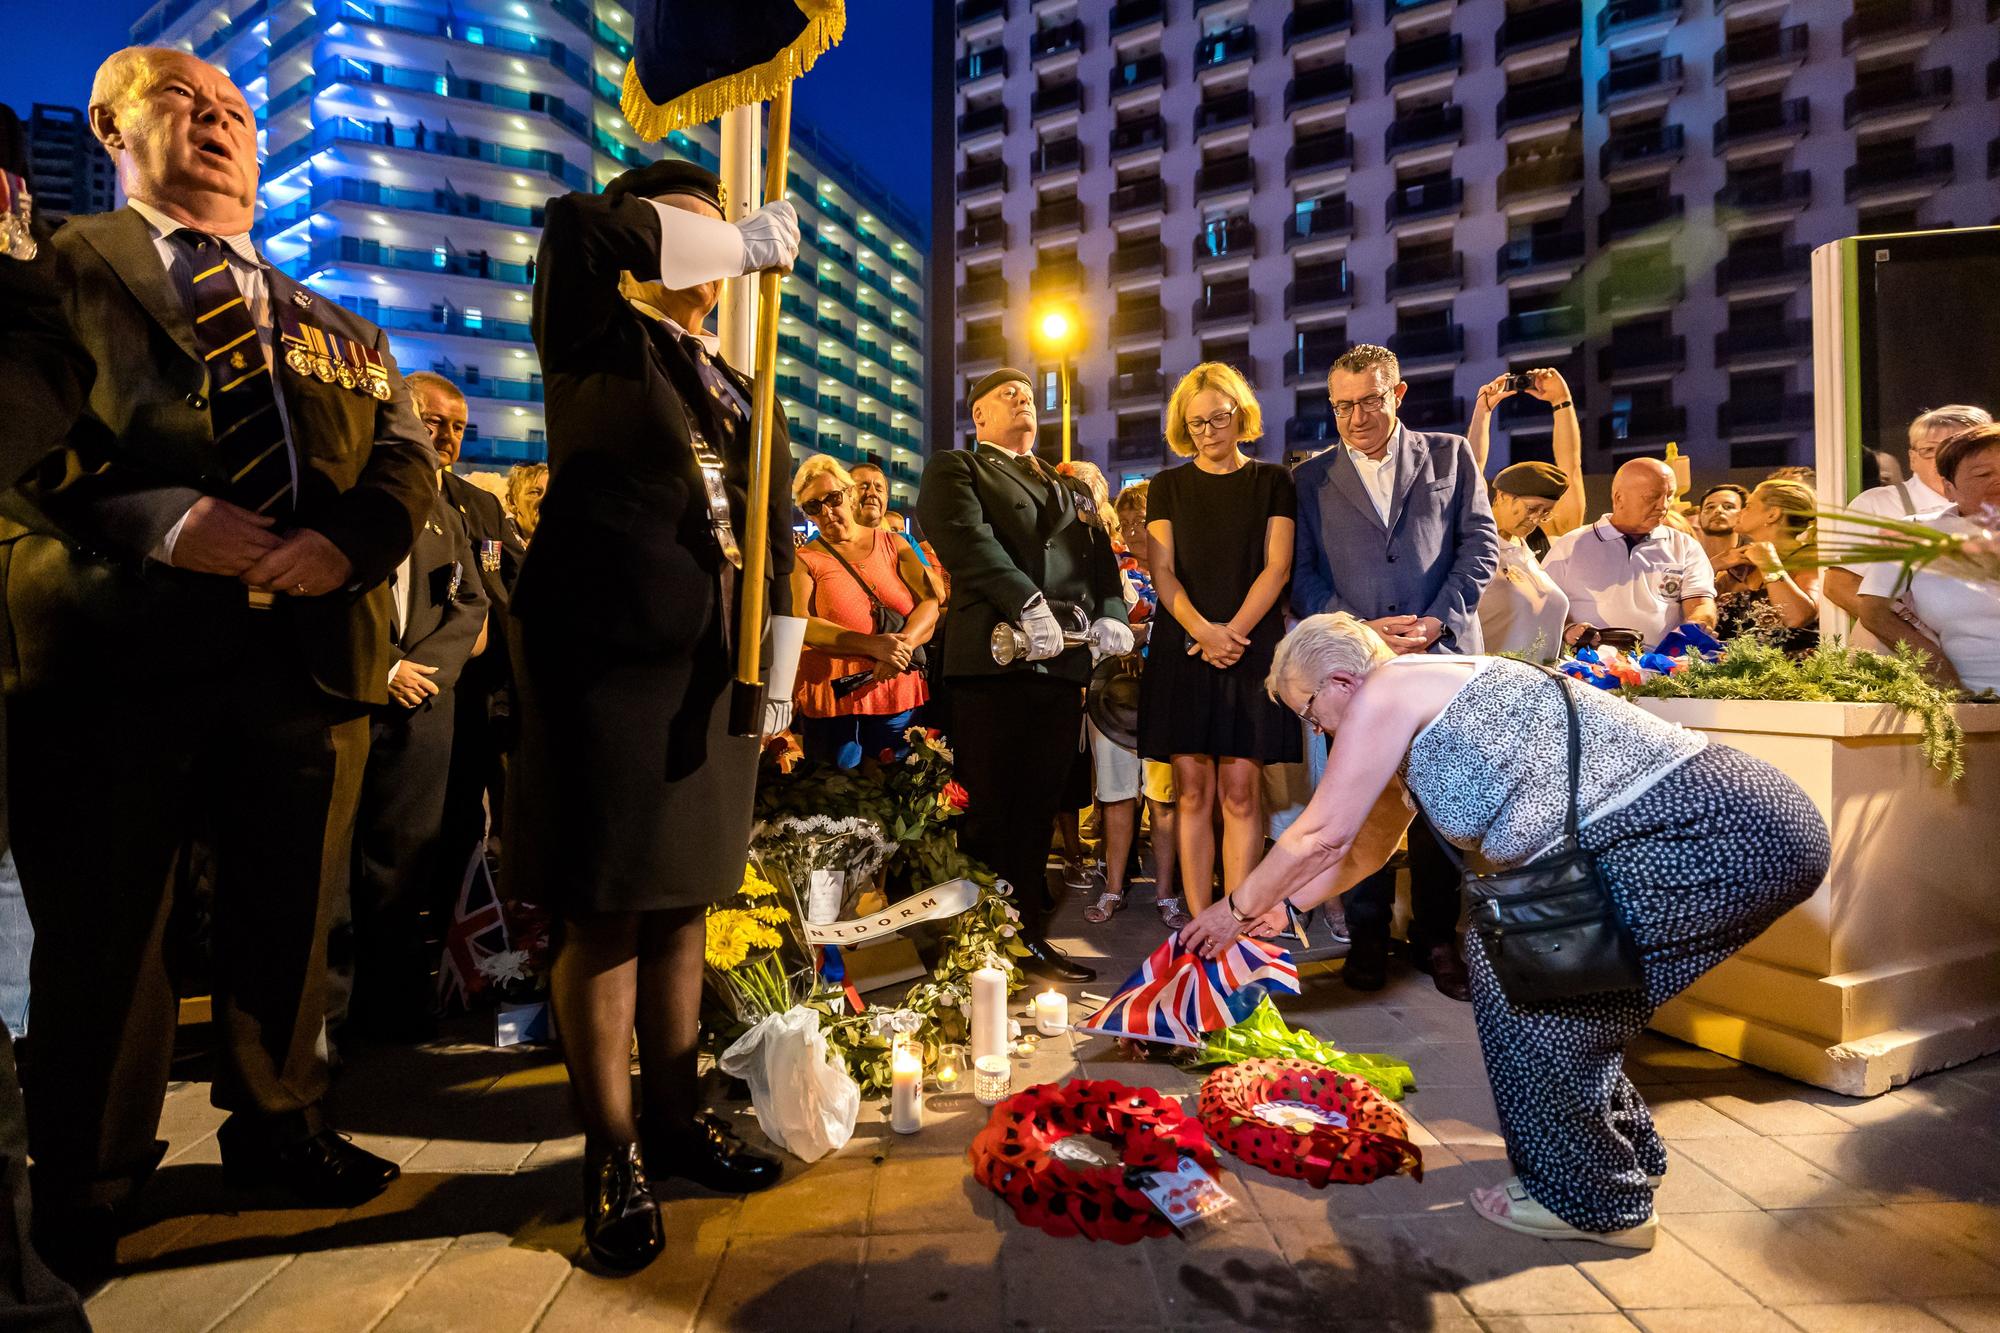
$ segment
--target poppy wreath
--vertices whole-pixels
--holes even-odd
[[[1129,1173],[1174,1169],[1184,1154],[1214,1173],[1219,1162],[1199,1123],[1172,1100],[1151,1089],[1129,1087],[1110,1080],[1073,1080],[1030,1087],[998,1104],[968,1150],[974,1177],[1009,1203],[1020,1221],[1057,1236],[1077,1235],[1122,1244],[1174,1233],[1171,1225],[1129,1179]],[[1063,1138],[1090,1135],[1116,1145],[1120,1156],[1117,1164],[1094,1168],[1060,1158],[1052,1150]]]
[[[1362,1184],[1405,1171],[1422,1180],[1421,1150],[1409,1140],[1409,1126],[1403,1113],[1365,1082],[1308,1061],[1293,1059],[1258,1059],[1219,1068],[1204,1080],[1197,1105],[1201,1122],[1217,1143],[1236,1157],[1278,1175],[1304,1180],[1318,1189],[1334,1182]],[[1277,1103],[1295,1103],[1329,1113],[1346,1124],[1311,1123],[1304,1113],[1291,1126],[1262,1118],[1256,1108]]]

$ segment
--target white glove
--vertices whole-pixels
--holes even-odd
[[[788,202],[781,199],[766,205],[734,224],[742,237],[744,258],[743,269],[745,274],[770,270],[789,271],[797,256],[802,241],[795,208]]]
[[[1128,624],[1106,616],[1093,622],[1087,632],[1087,640],[1095,660],[1126,655],[1134,650],[1135,643],[1133,632]]]
[[[1059,656],[1065,649],[1061,627],[1044,599],[1038,598],[1023,613],[1020,628],[1026,636],[1029,644],[1026,661],[1044,661]]]
[[[794,702],[788,699],[766,700],[762,731],[762,739],[767,740],[787,730],[792,722]]]

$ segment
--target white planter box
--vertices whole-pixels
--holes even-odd
[[[1847,1095],[1873,1095],[1920,1074],[2000,1050],[2000,733],[2000,704],[1962,705],[1957,712],[1966,734],[1965,777],[1954,785],[1926,764],[1918,722],[1883,704],[1644,699],[1638,705],[1775,765],[1797,781],[1825,816],[1832,835],[1832,865],[1819,892],[1654,1015],[1653,1027],[1683,1040]]]

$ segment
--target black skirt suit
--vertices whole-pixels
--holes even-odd
[[[550,200],[538,259],[533,329],[544,372],[550,469],[547,497],[514,594],[510,635],[522,715],[519,753],[510,774],[506,871],[509,894],[570,913],[654,910],[720,901],[740,886],[752,817],[759,742],[727,733],[737,612],[721,595],[722,556],[712,532],[689,434],[698,429],[723,457],[734,530],[744,540],[752,431],[707,394],[681,340],[618,294],[619,273],[657,280],[662,232],[655,207],[641,198],[573,194]],[[778,464],[771,481],[768,604],[775,615],[788,612],[792,551],[789,448],[781,410],[775,418]],[[731,371],[731,380],[748,400],[749,381]]]

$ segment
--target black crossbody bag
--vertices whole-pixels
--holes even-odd
[[[835,558],[863,590],[871,605],[873,632],[879,634],[892,634],[903,631],[908,618],[881,600],[867,579],[821,534],[816,541]],[[831,683],[836,697],[845,698],[872,683],[874,678],[872,671],[837,678]],[[927,654],[923,645],[913,649],[910,663],[906,670],[924,672],[927,665]]]
[[[1638,951],[1604,887],[1594,854],[1582,849],[1577,831],[1582,731],[1569,680],[1557,671],[1531,663],[1551,677],[1563,694],[1567,720],[1568,802],[1563,840],[1552,852],[1518,868],[1489,874],[1468,873],[1457,849],[1440,836],[1437,843],[1459,870],[1468,929],[1478,937],[1507,999],[1517,1005],[1536,1005],[1586,995],[1635,989],[1644,983]]]

